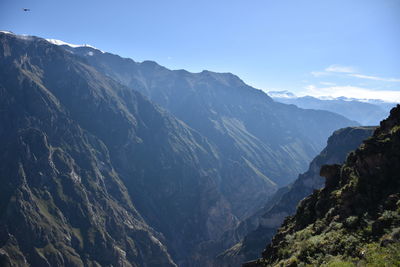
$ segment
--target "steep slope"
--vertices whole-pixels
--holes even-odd
[[[183,265],[190,263],[200,243],[219,237],[224,230],[232,228],[237,224],[237,218],[231,209],[231,205],[221,192],[221,165],[220,156],[204,137],[153,104],[140,94],[123,86],[98,72],[76,56],[40,38],[0,33],[0,68],[1,110],[0,119],[1,154],[0,177],[1,181],[0,232],[1,259],[3,263],[25,262],[34,266],[80,266],[84,265],[121,266],[173,266],[174,262]]]
[[[380,127],[376,130],[371,138],[366,140],[356,151],[351,153],[343,165],[324,165],[321,169],[321,175],[326,178],[325,188],[316,191],[310,196],[301,202],[295,215],[287,218],[271,242],[263,253],[263,258],[255,262],[249,263],[244,266],[295,266],[301,263],[305,264],[335,266],[354,266],[358,264],[362,266],[397,266],[400,262],[400,181],[399,177],[400,169],[400,105],[391,110],[389,118],[381,122]]]
[[[120,177],[112,166],[109,153],[103,142],[83,129],[72,119],[61,98],[57,98],[47,85],[47,80],[53,78],[43,66],[54,67],[51,63],[57,63],[57,68],[64,67],[72,68],[77,66],[63,64],[65,53],[47,44],[16,38],[10,35],[0,34],[0,117],[0,180],[2,185],[0,192],[0,266],[7,266],[175,266],[162,242],[164,238],[148,226],[134,207]],[[57,76],[57,82],[61,84],[67,82],[62,76]],[[88,94],[89,90],[80,86],[82,95]],[[65,84],[64,90],[70,90],[69,85]]]
[[[261,207],[270,195],[272,185],[286,185],[295,179],[299,173],[305,171],[309,162],[322,148],[330,133],[339,128],[358,124],[330,112],[305,110],[275,102],[264,93],[247,85],[236,76],[229,73],[215,73],[208,71],[197,73],[190,73],[183,70],[171,71],[151,61],[137,62],[87,47],[74,48],[63,46],[68,50],[83,57],[98,70],[127,86],[144,94],[152,100],[169,111],[204,136],[214,144],[220,155],[224,170],[221,184],[224,195],[229,201],[235,214],[240,218],[245,218]]]
[[[303,97],[273,97],[273,99],[279,102],[289,104],[293,104],[301,108],[312,109],[325,110],[337,113],[338,114],[367,126],[372,125],[378,125],[380,121],[387,117],[390,109],[387,110],[377,105],[369,103],[357,101],[356,100],[338,99],[324,100],[309,96],[305,96]],[[392,105],[395,106],[394,102]]]
[[[296,207],[300,200],[309,195],[313,189],[321,188],[324,180],[319,175],[319,169],[322,164],[340,163],[343,162],[348,152],[355,149],[366,138],[372,134],[373,128],[346,128],[336,131],[328,140],[328,145],[311,163],[308,171],[303,174],[291,185],[281,188],[275,195],[264,207],[248,218],[240,223],[238,227],[225,233],[222,239],[226,242],[230,241],[238,242],[237,244],[219,256],[216,265],[221,266],[238,266],[244,261],[257,258],[264,248],[265,244],[269,242],[276,230],[280,225],[285,217],[294,213]],[[342,150],[337,151],[338,146]]]
[[[226,233],[227,237],[231,237],[239,238],[239,242],[220,256],[217,262],[219,266],[240,266],[242,262],[258,258],[261,253],[264,249],[266,244],[270,242],[276,231],[286,217],[295,213],[298,203],[303,199],[311,194],[313,190],[323,188],[324,180],[319,174],[321,166],[328,164],[339,164],[344,162],[349,152],[354,150],[366,139],[371,136],[376,127],[350,127],[335,131],[328,139],[327,145],[324,149],[310,164],[309,169],[298,177],[294,183],[288,186],[281,188],[265,207],[247,219],[241,222],[239,227]]]

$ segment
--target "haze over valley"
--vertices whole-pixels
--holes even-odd
[[[186,1],[156,2],[123,1],[119,3],[99,2],[35,2],[6,0],[0,5],[0,94],[0,266],[10,267],[75,266],[201,267],[318,266],[398,266],[400,262],[400,108],[398,34],[400,4],[394,0],[374,1],[275,1],[190,3]]]

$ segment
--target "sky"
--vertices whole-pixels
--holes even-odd
[[[152,60],[171,69],[184,69],[194,72],[205,70],[234,73],[247,83],[265,91],[288,90],[298,95],[329,96],[342,96],[364,98],[375,98],[400,102],[400,0],[208,0],[122,0],[106,1],[100,0],[70,1],[44,0],[0,0],[0,30],[62,40],[74,44],[90,44],[100,49],[139,61]],[[30,12],[24,12],[21,8],[29,8]]]

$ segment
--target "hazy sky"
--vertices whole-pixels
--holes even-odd
[[[400,100],[400,0],[225,0],[144,0],[140,1],[130,0],[101,1],[83,0],[79,1],[35,0],[0,0],[0,29],[25,34],[57,39],[76,44],[87,43],[104,50],[139,61],[150,59],[172,69],[185,69],[196,72],[206,69],[221,72],[231,72],[238,75],[247,83],[263,90],[289,90],[299,94],[370,97]],[[31,12],[24,12],[21,8],[30,8]]]

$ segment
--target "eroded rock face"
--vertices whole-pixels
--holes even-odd
[[[97,107],[102,108],[101,97],[112,99],[107,93],[102,93],[100,89],[106,90],[113,85],[100,78],[83,64],[75,61],[58,48],[40,40],[23,39],[7,34],[0,34],[0,55],[6,55],[0,59],[0,71],[2,78],[0,85],[0,140],[0,177],[2,186],[0,197],[0,260],[3,266],[153,266],[157,265],[176,266],[166,249],[164,237],[149,226],[135,208],[120,175],[116,171],[111,160],[109,150],[101,139],[82,127],[73,113],[85,112],[90,113],[94,106],[88,101],[77,110],[69,110],[71,102],[78,103],[89,96],[92,101],[97,103]],[[90,79],[84,79],[84,73],[94,77]],[[55,75],[57,71],[63,72],[64,76]]]
[[[326,148],[311,162],[308,171],[303,174],[299,175],[298,179],[291,185],[280,189],[274,198],[269,201],[265,207],[243,222],[233,231],[226,233],[226,239],[231,240],[236,240],[234,245],[219,256],[215,262],[215,266],[239,266],[244,262],[252,260],[258,257],[272,238],[286,217],[295,213],[296,208],[300,201],[317,189],[323,187],[325,180],[320,174],[321,167],[327,164],[332,164],[324,168],[334,184],[339,165],[335,164],[344,162],[349,152],[355,149],[366,139],[372,135],[376,127],[350,127],[335,131],[328,140]]]
[[[316,265],[333,263],[338,264],[353,264],[377,266],[382,264],[397,265],[400,250],[398,230],[400,226],[400,181],[399,177],[400,169],[400,105],[391,110],[390,117],[383,121],[370,139],[365,140],[359,148],[350,154],[344,164],[340,166],[327,166],[321,173],[328,176],[328,182],[329,186],[317,191],[301,202],[295,215],[287,218],[262,255],[264,257],[245,266],[296,266],[300,264],[307,264]]]
[[[188,261],[200,242],[215,238],[224,229],[229,229],[237,224],[237,219],[220,190],[221,172],[219,157],[212,146],[205,138],[150,102],[140,94],[129,89],[106,77],[72,54],[39,38],[33,37],[21,38],[15,35],[0,33],[0,67],[1,79],[0,84],[0,143],[1,153],[0,178],[2,184],[0,198],[0,260],[5,263],[38,266],[87,266],[174,266]]]

